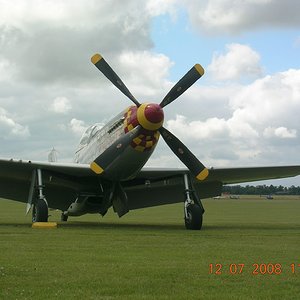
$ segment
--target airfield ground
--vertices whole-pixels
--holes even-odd
[[[183,226],[182,204],[133,211],[121,219],[111,213],[104,218],[97,215],[91,215],[70,219],[66,224],[59,223],[57,229],[31,229],[30,216],[24,217],[25,205],[0,199],[0,299],[242,299],[300,299],[300,196],[278,196],[271,200],[250,196],[237,199],[208,199],[203,201],[206,212],[202,231],[186,231]],[[58,221],[60,216],[59,212],[51,211],[50,221]]]

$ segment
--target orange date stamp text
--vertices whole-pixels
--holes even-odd
[[[209,263],[209,274],[217,275],[228,274],[237,275],[246,273],[254,276],[261,275],[280,275],[284,273],[287,274],[293,274],[300,273],[300,264],[296,263],[292,263],[288,265],[284,265],[280,263],[255,263],[246,265],[245,263],[232,263],[228,264],[216,263]]]

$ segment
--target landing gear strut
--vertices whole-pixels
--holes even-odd
[[[204,209],[202,205],[201,201],[197,196],[195,192],[191,187],[192,187],[188,174],[184,174],[185,195],[184,210],[184,215],[185,225],[186,229],[193,230],[200,230],[202,226],[203,217]]]
[[[32,215],[32,222],[47,222],[48,220],[48,204],[44,195],[43,191],[42,174],[41,169],[37,169],[36,172],[37,178],[36,188],[38,192],[38,196],[33,206]]]

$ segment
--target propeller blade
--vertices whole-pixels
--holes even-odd
[[[172,102],[176,99],[183,93],[191,86],[201,77],[203,76],[204,72],[204,71],[203,67],[199,64],[195,64],[175,85],[164,98],[160,104],[161,107],[164,107]]]
[[[109,166],[111,164],[118,158],[131,143],[133,139],[137,137],[140,133],[140,126],[137,126],[137,127],[127,133],[122,137],[115,142],[109,147],[90,164],[90,168],[97,174],[102,174]]]
[[[179,139],[166,129],[162,126],[159,130],[160,133],[167,144],[178,158],[182,161],[195,176],[199,181],[203,180],[209,175],[209,171],[208,170],[196,157]]]
[[[130,92],[126,86],[119,77],[114,71],[100,54],[96,54],[92,56],[91,61],[113,84],[124,94],[134,103],[135,103],[139,108],[140,104]]]

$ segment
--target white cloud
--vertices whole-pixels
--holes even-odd
[[[87,30],[102,27],[121,21],[123,25],[130,20],[126,16],[132,17],[136,12],[144,10],[144,4],[139,5],[139,1],[133,0],[128,0],[126,5],[120,5],[119,0],[112,0],[108,2],[104,1],[91,1],[87,4],[84,0],[79,0],[75,2],[71,0],[67,0],[60,2],[54,2],[51,0],[28,0],[24,1],[14,0],[0,0],[1,12],[0,26],[9,24],[15,27],[21,27],[27,30],[32,30],[32,26],[38,24],[45,28],[49,25],[60,27],[63,23],[64,24],[71,28],[83,28]],[[132,20],[137,20],[141,18],[131,18]],[[100,13],[102,17],[98,17]]]
[[[235,96],[230,99],[230,105],[234,111],[234,115],[235,119],[242,120],[251,124],[261,125],[266,124],[272,124],[273,127],[280,127],[282,120],[293,126],[286,126],[289,128],[294,128],[298,126],[298,118],[294,116],[300,112],[300,70],[288,70],[288,71],[277,73],[273,75],[269,75],[261,79],[259,79],[241,89]]]
[[[148,0],[146,5],[146,9],[150,14],[152,16],[156,16],[168,13],[174,17],[176,16],[176,8],[175,8],[178,4],[179,1],[177,0],[165,0],[163,1],[159,0]]]
[[[236,139],[249,139],[256,138],[260,135],[258,133],[250,124],[238,119],[235,119],[234,114],[230,119],[226,120],[222,118],[210,118],[203,121],[188,121],[187,117],[181,115],[177,115],[175,120],[169,120],[167,123],[167,127],[172,131],[177,132],[183,139],[187,140],[202,140],[204,139],[216,141],[219,140],[223,142],[229,138]]]
[[[193,140],[208,139],[214,139],[220,137],[224,137],[224,135],[228,137],[229,133],[229,129],[224,119],[212,118],[207,119],[205,122],[199,121],[193,121],[189,122],[187,118],[181,115],[177,115],[175,120],[169,120],[167,123],[167,127],[172,131],[177,132],[180,136],[186,140],[195,139]]]
[[[192,24],[197,29],[211,34],[222,33],[238,33],[242,31],[255,29],[258,28],[283,27],[298,27],[300,24],[300,19],[298,15],[300,8],[300,2],[296,0],[246,0],[242,1],[222,0],[208,0],[200,1],[184,0],[185,4],[188,10]]]
[[[12,79],[15,74],[15,66],[6,59],[1,59],[1,54],[0,57],[0,82],[7,82]]]
[[[258,77],[262,75],[262,69],[260,65],[260,58],[259,54],[250,47],[246,45],[236,44],[230,44],[226,46],[227,50],[227,54],[220,54],[214,53],[213,57],[212,62],[208,67],[208,71],[212,74],[213,78],[217,80],[238,80],[244,78],[254,78]]]
[[[7,139],[24,139],[30,136],[30,134],[29,130],[27,126],[24,126],[18,123],[14,120],[8,115],[7,111],[2,108],[0,108],[0,138]]]
[[[268,127],[264,130],[263,135],[268,138],[275,137],[286,139],[287,138],[296,138],[297,136],[297,130],[295,129],[288,129],[285,127],[280,127],[276,128],[270,127]]]
[[[68,113],[72,108],[72,106],[69,99],[65,97],[56,97],[53,101],[52,105],[51,106],[51,110],[57,113],[64,114]]]
[[[257,138],[259,135],[258,131],[254,129],[254,126],[246,122],[238,117],[236,117],[236,112],[234,112],[232,118],[229,119],[227,123],[230,129],[230,136],[235,139],[247,139],[249,143],[250,142],[252,138]]]
[[[78,136],[81,136],[85,130],[86,130],[87,126],[84,121],[74,118],[70,121],[69,125],[72,132]]]
[[[121,53],[118,59],[119,67],[118,72],[124,70],[122,75],[126,78],[126,83],[130,89],[134,94],[141,94],[145,96],[150,96],[157,95],[157,90],[162,88],[166,83],[166,79],[168,75],[170,68],[173,64],[170,59],[166,56],[162,54],[158,54],[152,53],[148,51],[128,51]],[[144,102],[143,98],[141,101]]]
[[[16,66],[15,74],[18,81],[37,82],[44,85],[61,82],[72,85],[84,84],[88,81],[95,80],[88,59],[96,52],[100,51],[104,55],[108,53],[112,59],[125,49],[137,51],[149,49],[152,45],[150,34],[150,17],[143,2],[134,0],[126,1],[126,5],[120,5],[119,1],[93,1],[88,4],[84,0],[73,1],[69,0],[57,3],[49,0],[45,1],[36,0],[20,1],[15,0],[9,1],[0,1],[0,45],[1,49],[0,58]]]

